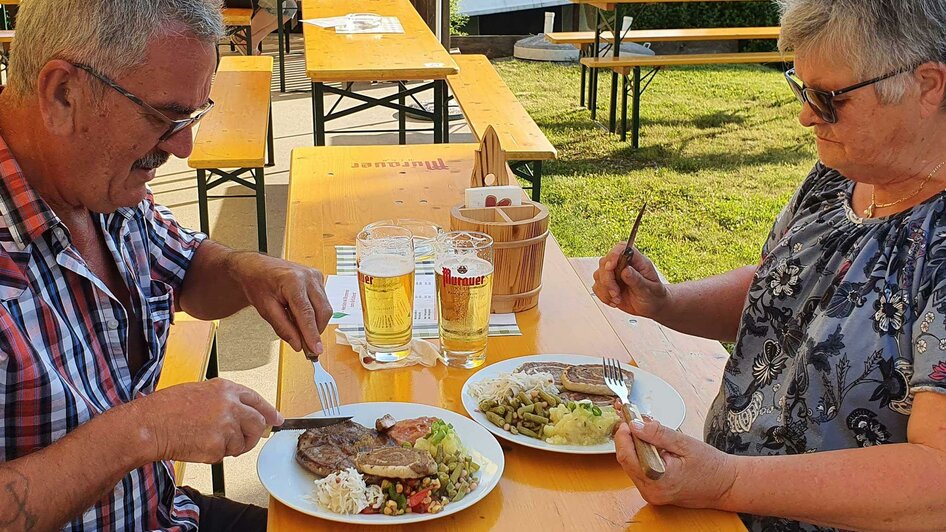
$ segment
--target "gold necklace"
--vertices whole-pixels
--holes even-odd
[[[865,218],[871,218],[875,209],[878,208],[884,208],[894,206],[910,199],[918,195],[944,165],[946,165],[946,161],[943,161],[934,168],[915,191],[908,195],[895,201],[887,203],[876,203],[875,194],[875,187],[872,187],[871,194],[871,202],[863,212]]]

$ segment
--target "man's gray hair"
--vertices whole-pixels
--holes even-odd
[[[15,39],[11,51],[8,89],[14,96],[21,97],[35,93],[39,72],[52,59],[65,59],[86,64],[110,76],[119,77],[144,62],[148,45],[155,37],[171,31],[194,37],[203,42],[216,44],[224,33],[221,14],[222,0],[22,0],[17,14]]]
[[[946,0],[778,0],[781,10],[781,34],[779,40],[779,49],[784,52],[821,55],[832,54],[848,64],[860,81],[931,61],[946,62]],[[913,78],[906,76],[896,76],[874,86],[879,96],[884,103],[895,103],[900,101]]]

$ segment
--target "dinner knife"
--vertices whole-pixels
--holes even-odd
[[[282,425],[276,426],[268,426],[264,433],[264,437],[268,437],[273,432],[285,430],[303,430],[311,428],[320,428],[334,425],[352,419],[352,416],[342,416],[340,417],[322,417],[300,418],[291,418],[285,419]]]

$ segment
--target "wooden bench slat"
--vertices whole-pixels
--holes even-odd
[[[635,67],[717,64],[739,64],[777,62],[789,62],[793,60],[793,54],[777,52],[750,52],[752,53],[693,54],[638,56],[607,57],[597,58],[590,57],[581,59],[581,63],[592,68],[607,68],[615,70],[623,74],[627,74],[629,70]]]
[[[223,22],[225,26],[250,26],[254,9],[244,8],[223,8],[221,13],[222,13]]]
[[[633,30],[625,32],[622,41],[631,42],[645,42],[723,40],[761,39],[778,39],[781,27],[775,26],[770,27],[737,27],[715,28],[660,29]],[[594,31],[583,31],[581,32],[554,32],[545,34],[545,38],[550,42],[557,44],[575,44],[582,45],[594,43]],[[607,31],[602,33],[602,41],[610,43],[613,39],[613,32]]]
[[[270,88],[274,58],[267,56],[237,57],[222,57],[210,95],[216,106],[198,126],[193,152],[188,161],[190,167],[199,169],[238,168],[254,168],[263,167],[265,154],[270,106]]]
[[[448,76],[447,80],[476,138],[481,139],[488,126],[492,125],[500,137],[500,142],[510,160],[525,160],[529,161],[554,159],[557,155],[557,151],[502,79],[484,55],[456,55],[452,57],[460,68],[459,74]]]
[[[157,386],[158,391],[179,384],[202,381],[205,377],[217,324],[212,321],[199,321],[183,313],[176,313],[175,318],[175,323],[171,328],[168,338],[164,363]],[[183,479],[185,462],[174,462],[176,481],[180,484]]]
[[[704,421],[708,409],[718,392],[723,370],[729,354],[718,341],[687,335],[666,327],[650,319],[630,315],[602,303],[596,299],[596,303],[630,353],[637,366],[664,379],[680,393],[687,407],[687,412],[681,430],[688,435],[702,439]],[[589,291],[594,283],[592,275],[598,266],[598,258],[571,258],[569,262]]]

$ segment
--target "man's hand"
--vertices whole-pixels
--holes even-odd
[[[217,378],[208,381],[176,385],[128,403],[126,407],[132,410],[148,442],[151,460],[180,460],[188,462],[216,463],[226,456],[238,456],[253,448],[259,441],[267,425],[281,425],[283,421],[281,414],[255,391],[227,380]]]
[[[735,470],[731,463],[732,457],[701,441],[670,429],[655,421],[646,420],[642,422],[632,421],[630,425],[622,423],[614,437],[617,460],[647,502],[657,505],[673,505],[695,508],[711,508],[727,495],[735,479]],[[637,438],[658,447],[666,465],[666,472],[661,479],[655,481],[648,478],[638,460],[631,433]]]
[[[325,328],[332,315],[332,309],[324,291],[322,274],[317,270],[254,252],[232,252],[227,259],[226,267],[243,292],[247,299],[273,328],[277,335],[290,345],[295,351],[305,350],[316,355],[324,352],[320,334]]]
[[[620,242],[610,252],[599,260],[599,267],[593,275],[594,280],[593,291],[600,301],[633,315],[654,318],[667,303],[669,299],[669,290],[660,280],[654,265],[646,256],[636,249],[632,258],[626,269],[620,272],[615,271],[620,256],[626,246],[626,242]]]

